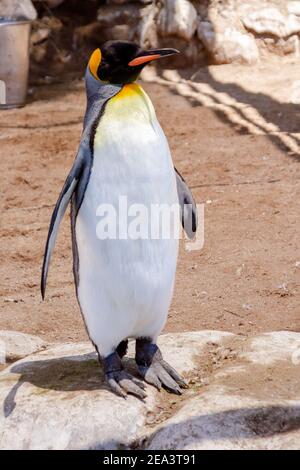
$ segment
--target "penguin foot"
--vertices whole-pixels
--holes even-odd
[[[131,394],[143,400],[146,397],[145,386],[142,382],[124,370],[122,364],[119,354],[115,352],[103,359],[104,365],[105,377],[108,384],[111,389],[118,395],[126,399],[127,394]]]
[[[160,350],[157,345],[153,343],[148,338],[141,338],[136,341],[136,361],[139,372],[146,382],[154,386],[159,390],[160,390],[162,386],[169,391],[176,394],[182,394],[182,388],[186,388],[189,386],[184,379],[165,361],[164,361]]]

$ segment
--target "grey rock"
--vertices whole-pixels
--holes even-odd
[[[3,405],[0,418],[2,434],[0,438],[0,449],[117,449],[121,445],[128,445],[135,437],[138,430],[143,424],[145,415],[153,397],[150,392],[147,405],[132,397],[125,400],[111,393],[103,383],[103,376],[91,344],[83,344],[54,346],[48,350],[18,362],[0,374],[0,394]]]
[[[97,17],[97,21],[102,31],[101,36],[102,41],[114,39],[119,39],[135,41],[139,42],[139,38],[140,34],[139,31],[142,27],[145,15],[149,6],[139,3],[125,3],[120,5],[110,4],[101,6],[98,10]]]
[[[29,355],[33,354],[42,350],[47,347],[47,343],[40,338],[36,336],[14,331],[0,330],[0,355],[2,356],[3,362],[11,362],[16,361]]]
[[[37,13],[35,8],[30,0],[0,0],[0,17],[11,17],[21,19],[35,20],[37,17]]]
[[[157,32],[156,21],[157,15],[159,10],[155,2],[151,2],[151,4],[146,7],[142,9],[142,15],[141,20],[139,23],[137,31],[139,39],[141,46],[145,47],[149,47],[155,48],[158,44]]]
[[[211,389],[194,398],[187,401],[176,415],[163,424],[150,438],[146,448],[150,450],[281,450],[299,450],[300,434],[300,400],[259,400],[254,397],[250,398],[228,393],[222,387]]]
[[[80,344],[66,344],[53,346],[44,351],[17,362],[0,373],[0,395],[2,404],[0,412],[0,449],[116,449],[122,446],[128,447],[141,434],[146,422],[147,413],[155,408],[156,397],[160,395],[153,387],[147,387],[148,397],[144,403],[130,395],[126,400],[113,394],[103,382],[103,374],[91,344],[83,343]],[[212,341],[221,343],[229,335],[221,332],[196,332],[173,335],[165,335],[160,338],[161,348],[167,360],[182,373],[190,371],[197,367],[196,356],[205,350],[207,344]],[[133,342],[130,346],[130,354],[133,354]],[[126,366],[132,367],[130,359]]]
[[[299,449],[300,431],[300,333],[274,332],[247,339],[235,337],[229,339],[225,345],[215,350],[215,369],[209,379],[209,384],[203,391],[197,392],[185,400],[183,406],[169,419],[160,424],[146,439],[145,447],[149,449],[196,450],[214,450],[218,449],[233,450],[263,450]]]
[[[250,362],[262,365],[273,365],[277,362],[283,361],[289,363],[296,362],[297,354],[300,360],[300,334],[295,332],[281,331],[278,332],[266,333],[249,339],[245,350],[241,352],[241,358],[243,358]],[[299,392],[299,398],[300,396],[300,390]]]
[[[105,5],[101,6],[98,10],[97,17],[98,22],[104,27],[111,27],[117,24],[135,24],[137,27],[137,21],[140,19],[142,6],[137,4],[125,4],[120,6],[114,5]]]
[[[224,332],[212,331],[201,331],[188,333],[163,335],[158,340],[165,359],[190,380],[190,387],[180,399],[146,386],[148,396],[144,402],[130,396],[125,400],[113,394],[103,382],[103,373],[90,343],[52,345],[45,350],[29,356],[13,364],[0,373],[0,398],[3,405],[0,410],[0,449],[117,449],[135,446],[148,449],[176,450],[197,449],[298,449],[300,440],[300,333],[280,332],[270,333],[247,338]],[[129,358],[125,360],[125,367],[136,374],[133,358],[135,344],[131,341],[129,349]],[[159,410],[166,410],[169,417],[156,426],[150,425],[149,416],[155,419]]]
[[[296,0],[288,2],[287,8],[289,13],[292,14],[299,16],[300,16],[300,2],[299,0]]]
[[[197,13],[195,7],[188,0],[166,0],[163,7],[158,16],[158,31],[163,36],[176,36],[186,40],[190,40],[196,32],[197,24]]]
[[[222,31],[216,31],[212,23],[205,21],[203,22],[199,22],[197,30],[198,37],[202,41],[209,53],[214,63],[219,64],[226,64],[234,62],[253,64],[258,62],[259,58],[259,51],[254,38],[250,35],[241,32],[236,29],[229,27],[226,28]]]
[[[300,19],[296,15],[292,14],[285,15],[276,8],[271,6],[266,8],[262,8],[252,11],[247,15],[246,15],[241,18],[242,22],[247,29],[261,35],[262,34],[269,34],[279,38],[284,38],[300,32]]]

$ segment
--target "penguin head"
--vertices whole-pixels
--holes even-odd
[[[169,48],[147,50],[143,49],[138,45],[132,42],[126,41],[108,41],[100,49],[96,49],[91,55],[88,66],[89,70],[95,79],[114,84],[125,84],[134,82],[138,77],[143,68],[152,61],[178,53],[178,50]]]

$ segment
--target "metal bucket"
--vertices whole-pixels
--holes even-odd
[[[8,19],[0,18],[0,109],[19,107],[24,106],[27,93],[29,62],[29,43],[31,23],[29,20]]]

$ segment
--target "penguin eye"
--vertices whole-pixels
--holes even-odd
[[[91,72],[95,79],[99,80],[99,78],[97,72],[101,62],[102,55],[100,50],[98,47],[92,54],[89,61],[89,68]]]

